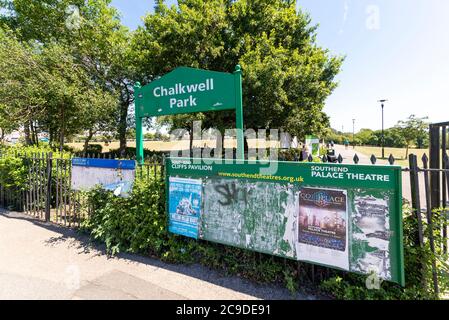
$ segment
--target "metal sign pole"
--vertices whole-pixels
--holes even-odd
[[[237,159],[244,160],[245,156],[244,155],[244,143],[243,120],[243,113],[242,90],[242,73],[240,65],[237,65],[234,72],[235,80],[236,102],[236,118],[237,140],[237,153],[236,155]]]
[[[144,159],[143,136],[142,120],[142,116],[140,114],[140,110],[141,104],[140,106],[141,99],[142,97],[140,92],[141,86],[139,82],[137,82],[134,88],[135,102],[135,107],[136,141],[136,160],[139,165],[143,165]]]

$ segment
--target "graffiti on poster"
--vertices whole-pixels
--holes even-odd
[[[296,218],[297,199],[295,190],[288,185],[256,181],[233,179],[206,179],[204,190],[204,210],[201,227],[202,239],[215,242],[241,247],[257,251],[284,257],[295,258],[296,254],[294,245],[295,241],[293,229]]]

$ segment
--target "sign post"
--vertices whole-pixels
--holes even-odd
[[[236,125],[237,133],[236,131],[237,139],[237,158],[244,160],[244,144],[243,121],[243,112],[242,91],[242,87],[241,68],[238,64],[235,69],[234,75],[235,79],[236,103]]]
[[[142,164],[144,159],[143,148],[142,118],[147,117],[214,111],[229,110],[236,110],[237,148],[237,158],[244,159],[243,111],[242,100],[242,87],[241,70],[240,66],[236,66],[234,74],[183,67],[180,67],[143,87],[137,82],[134,88],[135,92],[136,141],[136,157],[139,164]]]
[[[143,137],[142,118],[138,112],[142,107],[141,101],[142,97],[142,96],[140,92],[141,88],[141,83],[137,82],[134,88],[135,96],[135,112],[136,134],[136,159],[138,164],[143,164],[144,158]]]

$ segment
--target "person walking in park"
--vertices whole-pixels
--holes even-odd
[[[307,145],[305,144],[303,144],[301,152],[301,156],[300,160],[302,161],[306,161],[308,159],[309,153],[309,149]]]
[[[349,146],[349,142],[347,138],[344,140],[345,149],[347,150]]]

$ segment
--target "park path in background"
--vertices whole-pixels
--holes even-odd
[[[346,149],[344,145],[334,145],[335,152],[338,157],[340,153],[343,158],[343,164],[352,164],[354,163],[353,159],[356,153],[359,158],[359,164],[371,164],[371,163],[370,159],[371,155],[366,155],[359,152],[356,152],[352,146],[350,146]],[[389,163],[385,160],[378,159],[376,164],[380,164],[385,165]]]
[[[354,163],[353,159],[356,153],[359,158],[359,164],[371,165],[370,159],[371,155],[364,154],[357,151],[352,148],[354,147],[348,147],[347,149],[342,145],[335,145],[334,147],[337,157],[340,153],[343,158],[343,164],[352,164]],[[411,201],[411,192],[410,177],[410,173],[403,171],[402,174],[402,189],[403,197],[409,201]],[[421,206],[425,208],[426,202],[424,186],[424,175],[420,173],[419,177],[420,181],[420,192]],[[389,165],[388,161],[383,159],[377,159],[376,165]]]
[[[218,299],[231,300],[250,299],[313,299],[315,297],[297,294],[294,298],[286,289],[276,286],[258,285],[238,277],[226,277],[199,265],[173,265],[164,263],[158,260],[131,254],[122,254],[110,259],[101,247],[93,246],[87,237],[79,234],[74,230],[38,221],[19,213],[0,211],[0,299],[153,299],[157,300]]]

